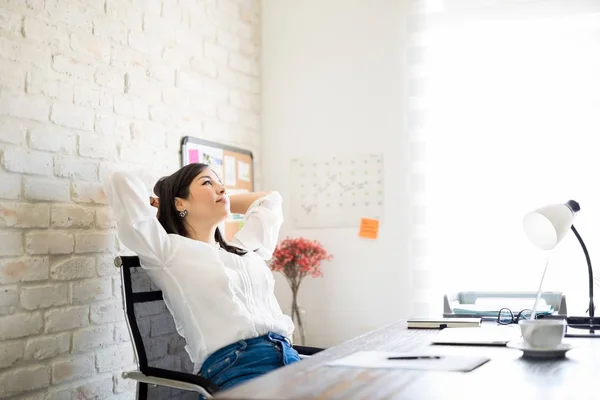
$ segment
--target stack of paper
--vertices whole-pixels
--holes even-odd
[[[497,317],[501,308],[506,307],[492,304],[461,304],[453,308],[453,313],[457,315],[465,315],[483,317]],[[541,315],[552,314],[554,308],[550,305],[539,305],[536,314]],[[520,307],[518,308],[510,308],[515,316],[523,309],[529,307]]]

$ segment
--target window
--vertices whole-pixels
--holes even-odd
[[[524,213],[546,204],[577,200],[583,208],[574,222],[589,249],[593,267],[600,273],[600,148],[597,144],[600,140],[600,14],[595,10],[544,9],[543,2],[527,2],[528,8],[515,7],[515,1],[497,1],[487,9],[477,2],[478,10],[469,10],[469,2],[463,1],[460,11],[445,9],[438,0],[438,12],[426,15],[424,24],[413,34],[408,53],[409,71],[409,126],[413,148],[414,209],[416,214],[413,258],[416,296],[420,304],[415,311],[422,313],[426,307],[439,313],[442,293],[458,290],[537,290],[547,256],[527,242],[521,224]],[[570,313],[584,314],[587,302],[587,270],[583,253],[574,235],[569,234],[550,255],[550,264],[543,289],[566,292]],[[578,3],[565,0],[564,5]]]

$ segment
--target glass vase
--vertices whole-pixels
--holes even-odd
[[[306,318],[306,313],[304,309],[300,307],[296,304],[292,304],[292,307],[285,310],[285,314],[291,317],[295,327],[293,335],[293,344],[302,345],[306,345],[306,332],[305,328]]]

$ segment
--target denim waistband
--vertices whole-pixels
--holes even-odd
[[[219,354],[241,348],[245,348],[247,346],[265,341],[265,340],[273,342],[281,342],[286,344],[292,348],[292,342],[286,337],[282,335],[272,332],[268,332],[267,334],[253,338],[241,340],[228,345],[217,350],[210,355],[202,364],[210,364],[214,358],[219,357]]]

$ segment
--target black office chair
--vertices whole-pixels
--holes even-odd
[[[123,378],[137,381],[137,400],[164,400],[173,399],[182,400],[191,399],[198,400],[198,394],[210,399],[220,388],[212,382],[193,373],[193,365],[185,349],[185,340],[177,333],[174,321],[164,302],[162,291],[155,286],[147,273],[141,266],[138,256],[121,256],[114,259],[115,266],[121,270],[121,284],[124,311],[139,370],[122,373]],[[304,346],[294,346],[303,359],[324,349]]]

